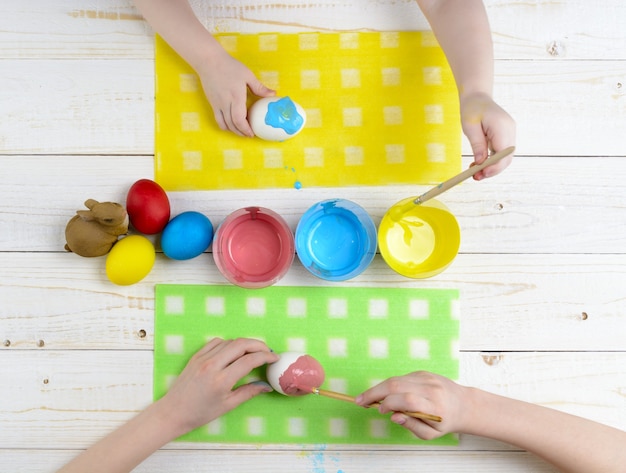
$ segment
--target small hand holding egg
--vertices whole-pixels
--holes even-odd
[[[288,97],[266,97],[258,100],[249,108],[248,117],[252,129],[256,136],[262,139],[270,141],[284,141],[296,135],[303,129],[306,122],[306,114],[303,108]]]
[[[324,383],[325,375],[324,370],[320,363],[314,358],[306,354],[298,352],[285,352],[279,355],[280,359],[276,362],[268,365],[266,373],[268,381],[273,388],[279,393],[291,396],[299,396],[312,393],[312,389],[320,386]]]

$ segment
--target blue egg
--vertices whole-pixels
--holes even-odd
[[[213,237],[213,226],[209,219],[204,215],[198,212],[192,211],[188,211],[180,214],[170,220],[164,229],[161,236],[161,247],[165,255],[171,259],[180,260],[185,260],[193,258],[201,254],[208,248],[212,241]]]

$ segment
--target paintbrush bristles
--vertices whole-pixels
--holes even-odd
[[[341,393],[326,390],[318,388],[311,388],[311,392],[315,394],[330,398],[344,401],[348,402],[355,403],[355,397]],[[402,413],[409,416],[414,418],[428,420],[436,422],[442,422],[442,417],[434,415],[420,412],[413,412],[403,411]],[[377,402],[369,405],[368,407],[377,407],[381,404]]]

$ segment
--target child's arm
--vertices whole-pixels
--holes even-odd
[[[489,155],[489,150],[496,151],[515,145],[515,124],[511,116],[492,100],[493,78],[493,48],[489,23],[482,0],[417,0],[447,58],[454,75],[459,93],[463,130],[471,145],[476,163],[481,163]],[[511,162],[512,156],[476,174],[473,178],[478,180],[495,175],[507,167]]]
[[[506,442],[535,454],[565,473],[585,473],[596,471],[606,473],[623,472],[626,461],[626,432],[559,411],[489,393],[478,389],[461,386],[446,378],[428,372],[416,372],[408,375],[389,379],[367,391],[357,398],[357,403],[365,406],[376,401],[381,402],[380,413],[394,412],[391,417],[392,421],[405,427],[422,439],[432,439],[451,432],[471,434]],[[396,411],[419,411],[431,413],[443,417],[442,423],[417,420]]]
[[[187,0],[135,0],[135,4],[151,27],[182,57],[194,68],[200,78],[206,95],[213,109],[215,118],[221,129],[231,131],[239,135],[252,137],[254,134],[247,120],[246,100],[248,87],[253,94],[261,97],[272,96],[276,92],[265,87],[245,65],[231,57],[199,21]]]
[[[91,447],[60,470],[59,473],[116,473],[129,472],[160,447],[181,435],[208,423],[262,392],[272,390],[267,384],[250,384],[241,386],[233,390],[233,386],[254,368],[277,361],[278,356],[269,350],[265,344],[257,340],[245,339],[229,340],[213,339],[193,356],[186,367],[164,397],[154,403],[132,419]]]

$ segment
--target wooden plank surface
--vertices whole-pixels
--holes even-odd
[[[153,55],[151,41],[146,33],[149,29],[128,0],[62,0],[51,2],[36,0],[22,0],[15,2],[5,0],[0,5],[0,58],[149,58]],[[496,59],[507,61],[512,59],[529,60],[582,59],[607,60],[626,59],[626,37],[623,33],[623,20],[626,16],[626,5],[620,0],[603,0],[602,4],[579,0],[560,2],[541,0],[522,2],[512,0],[485,0],[493,33]],[[380,31],[428,29],[428,24],[413,0],[363,0],[356,2],[350,0],[306,2],[295,0],[274,1],[235,0],[191,0],[192,5],[210,31],[281,32],[364,30]]]
[[[134,154],[149,155],[154,153],[153,102],[154,92],[153,59],[101,60],[6,59],[1,61],[5,71],[0,77],[0,98],[4,112],[0,117],[0,145],[4,153],[21,154]],[[623,156],[623,121],[615,117],[626,117],[626,80],[626,60],[608,61],[586,60],[549,62],[517,61],[503,61],[496,65],[495,97],[516,119],[518,126],[518,155],[591,156]],[[463,139],[463,153],[470,154],[468,143]]]
[[[0,443],[5,449],[35,448],[50,449],[85,448],[147,405],[151,400],[152,376],[152,354],[150,350],[91,350],[69,351],[44,349],[2,352],[3,363],[0,370],[4,382],[0,387],[0,394],[4,400],[1,411],[3,428],[0,432]],[[626,391],[625,352],[516,353],[460,353],[461,380],[471,379],[473,385],[497,393],[541,404],[626,429],[626,412],[623,408],[623,396]],[[286,450],[302,450],[303,445],[229,445],[181,442],[170,444],[168,448],[208,450],[219,448]],[[436,447],[451,450],[516,450],[504,444],[471,436],[462,436],[460,447]],[[331,446],[335,450],[368,451],[371,447],[360,445]],[[435,447],[421,446],[415,450],[433,450]],[[375,450],[394,450],[392,446],[383,446]],[[411,450],[410,446],[402,445],[395,450]]]
[[[534,457],[524,452],[444,452],[420,451],[416,454],[409,452],[371,452],[366,455],[355,455],[351,452],[338,452],[321,447],[317,450],[292,452],[256,450],[252,451],[212,450],[208,451],[170,450],[161,450],[133,471],[137,473],[169,473],[173,471],[199,472],[206,471],[210,464],[211,471],[257,471],[271,464],[271,471],[277,473],[305,473],[383,471],[390,473],[405,473],[409,471],[429,471],[459,473],[471,473],[478,470],[484,473],[500,473],[504,470],[508,473],[548,473],[556,471]],[[26,455],[29,462],[19,471],[26,473],[45,471],[54,471],[79,453],[75,450],[52,451],[38,450],[0,450],[0,461],[4,464],[16,464]]]
[[[540,254],[549,253],[604,254],[623,253],[626,246],[626,219],[622,217],[626,187],[626,158],[595,156],[548,157],[540,155],[518,157],[506,172],[494,179],[481,182],[468,181],[437,198],[449,207],[458,219],[462,232],[461,253],[509,253]],[[0,251],[63,251],[65,225],[88,198],[124,203],[129,187],[139,178],[152,177],[153,161],[151,156],[131,156],[14,155],[0,157],[4,179],[0,180],[0,216],[4,226],[0,238]],[[262,205],[278,211],[295,230],[300,217],[311,205],[325,198],[349,198],[362,205],[372,216],[376,225],[393,204],[407,197],[421,194],[428,186],[381,186],[379,187],[272,189],[249,192],[226,191],[169,192],[173,215],[190,209],[205,213],[216,227],[231,211],[250,205]],[[470,160],[465,158],[463,166],[469,166]]]
[[[0,465],[15,472],[50,472],[151,402],[154,290],[155,283],[225,284],[208,252],[191,261],[175,262],[159,254],[154,269],[142,283],[126,287],[113,286],[104,275],[104,258],[84,259],[63,250],[65,224],[87,198],[122,202],[132,182],[153,175],[154,55],[152,33],[129,0],[0,0],[0,400]],[[364,274],[342,284],[398,287],[455,288],[461,289],[460,381],[498,393],[570,412],[626,429],[625,317],[626,243],[626,154],[623,137],[626,123],[626,4],[620,0],[554,2],[550,0],[486,0],[496,55],[496,99],[515,117],[518,127],[518,156],[505,174],[480,183],[468,182],[439,198],[456,214],[462,229],[461,252],[449,270],[429,280],[410,280],[393,273],[379,256]],[[458,448],[375,448],[320,446],[169,444],[138,468],[137,472],[192,471],[282,471],[311,473],[372,471],[545,472],[555,471],[534,457],[505,444],[463,435]],[[426,29],[426,21],[413,0],[310,1],[191,0],[196,12],[211,31],[278,32]],[[427,190],[423,185],[362,188],[201,192],[170,193],[173,214],[189,209],[204,212],[217,225],[230,211],[253,203],[278,210],[295,230],[300,215],[313,203],[329,197],[344,197],[364,205],[377,223],[395,201]],[[310,276],[297,261],[279,285],[329,285]],[[471,153],[464,138],[464,155]]]
[[[622,281],[626,280],[626,255],[481,255],[460,255],[449,269],[437,277],[427,280],[413,280],[401,277],[390,270],[378,255],[365,274],[341,284],[355,286],[457,288],[461,290],[461,331],[460,346],[461,350],[502,351],[623,350],[625,301]],[[153,270],[142,283],[126,287],[115,286],[105,278],[103,258],[89,259],[63,253],[3,253],[0,275],[0,296],[5,303],[0,308],[2,329],[0,342],[9,340],[11,350],[35,349],[41,340],[50,349],[152,349],[153,339],[154,283],[225,284],[225,280],[217,270],[211,256],[206,254],[189,261],[173,261],[159,255]],[[280,285],[323,285],[296,262]]]

